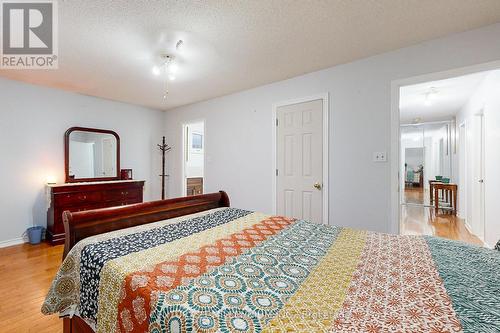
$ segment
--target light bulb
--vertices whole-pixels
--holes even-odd
[[[152,69],[152,73],[156,76],[159,76],[161,72],[160,68],[158,66],[154,66]]]
[[[178,65],[174,63],[171,63],[168,67],[168,69],[171,74],[175,74],[178,70]]]
[[[428,94],[429,98],[434,99],[437,97],[437,93],[438,93],[437,89],[435,87],[431,87],[429,92]]]
[[[168,75],[168,77],[170,81],[174,81],[176,78],[173,74],[169,74],[171,75]]]
[[[438,91],[437,90],[435,87],[431,87],[429,91],[425,94],[425,98],[424,105],[428,106],[432,105],[434,100],[436,99]]]

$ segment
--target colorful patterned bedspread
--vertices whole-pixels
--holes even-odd
[[[230,208],[223,208],[96,236],[81,241],[73,248],[61,266],[42,308],[44,314],[77,314],[91,324],[99,333],[120,332],[419,332],[500,332],[500,252],[433,237],[399,236],[313,224],[308,222]]]

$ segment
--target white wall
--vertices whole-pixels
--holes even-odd
[[[159,171],[161,167],[161,157],[155,148],[161,137],[163,129],[162,112],[145,108],[23,83],[0,78],[0,174],[2,178],[0,196],[0,243],[21,237],[26,228],[33,224],[46,226],[46,202],[44,192],[44,186],[48,176],[55,176],[58,182],[64,182],[64,133],[69,127],[80,126],[115,130],[121,137],[121,167],[133,169],[135,179],[146,180],[145,200],[160,198]]]
[[[169,184],[169,196],[176,196],[181,193],[182,141],[182,123],[205,119],[206,146],[205,187],[207,192],[223,189],[229,193],[233,206],[267,212],[272,210],[272,138],[272,104],[279,102],[328,92],[330,96],[330,223],[380,231],[390,231],[390,163],[372,163],[372,156],[375,151],[390,152],[391,108],[391,81],[500,59],[500,23],[480,29],[450,36],[393,52],[342,65],[230,95],[171,110],[164,115],[168,141],[173,147],[168,159],[170,177]]]
[[[458,126],[465,121],[467,130],[467,138],[473,142],[477,128],[474,124],[475,115],[482,110],[484,115],[485,157],[485,173],[484,177],[485,183],[485,235],[484,240],[488,245],[493,246],[500,238],[500,206],[498,203],[500,196],[500,70],[496,70],[491,72],[482,82],[468,102],[462,109],[457,116],[457,131],[459,130]],[[463,179],[459,180],[459,196],[465,196],[465,191],[467,188],[467,215],[471,219],[471,209],[474,193],[471,188],[476,182],[471,171],[467,175],[467,184],[465,184]],[[473,145],[469,144],[467,154],[468,159],[474,158],[475,154]],[[475,223],[469,223],[474,229]],[[478,229],[472,231],[479,233]],[[462,206],[462,215],[464,210]]]

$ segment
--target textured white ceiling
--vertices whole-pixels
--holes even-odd
[[[458,113],[476,90],[479,85],[489,72],[481,72],[473,74],[443,80],[433,81],[402,87],[400,91],[400,122],[404,124],[413,123],[416,118],[420,118],[417,122],[421,122],[450,119]],[[431,105],[425,105],[426,96],[433,87],[436,92],[433,96]]]
[[[143,0],[139,1],[66,0],[59,2],[59,71],[0,71],[0,76],[165,110],[173,107],[195,102],[276,81],[407,46],[426,40],[495,23],[500,21],[500,0],[341,0],[319,1],[265,0],[248,1],[244,0],[164,1]],[[169,100],[163,101],[162,97],[163,81],[152,75],[151,68],[157,61],[158,54],[173,47],[178,38],[185,40],[185,55],[179,55],[180,67],[177,79],[171,86]]]

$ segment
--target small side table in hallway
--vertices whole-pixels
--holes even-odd
[[[439,204],[439,190],[441,190],[447,202],[450,201],[452,212],[455,216],[457,213],[457,191],[458,187],[457,184],[446,183],[438,182],[432,182],[431,185],[431,197],[434,193],[434,199],[435,213],[438,214]]]

